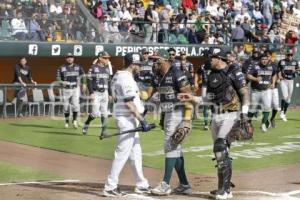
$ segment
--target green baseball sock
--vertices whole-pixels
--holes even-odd
[[[101,130],[102,133],[106,131],[107,125],[107,117],[103,116],[101,116],[102,132]]]
[[[278,111],[274,109],[272,111],[271,121],[274,120]]]
[[[89,114],[88,118],[85,123],[87,125],[89,125],[92,120],[94,120],[94,116],[90,114]]]
[[[283,98],[281,101],[281,111],[283,111],[285,107],[285,100]]]
[[[165,171],[163,181],[167,183],[168,185],[170,182],[170,181],[173,169],[176,163],[177,158],[165,158]]]
[[[269,114],[269,112],[263,112],[262,124],[266,124],[268,120]]]
[[[203,109],[204,123],[206,125],[208,125],[208,107],[206,106],[204,106]]]
[[[285,102],[284,111],[284,113],[285,115],[289,106],[289,103],[287,102]]]
[[[182,157],[180,157],[176,159],[175,169],[177,173],[179,180],[180,184],[188,185],[188,181],[186,175],[184,167],[184,158]]]
[[[65,122],[68,123],[69,123],[69,119],[70,113],[64,113],[65,118]]]

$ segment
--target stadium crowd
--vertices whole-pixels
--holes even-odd
[[[63,1],[59,0],[14,0],[16,1],[8,0],[4,0],[0,2],[0,23],[1,21],[0,32],[1,38],[8,39],[23,40],[46,41],[69,40],[67,39],[79,40],[83,40],[86,35],[87,25],[83,16],[77,13],[76,5],[74,0],[67,0]]]
[[[280,35],[279,29],[281,25],[284,14],[287,13],[299,15],[300,9],[300,0],[286,0],[282,1],[278,0],[213,0],[156,0],[152,1],[132,0],[110,0],[104,1],[94,0],[89,2],[92,14],[103,23],[103,28],[108,32],[112,33],[110,41],[131,41],[129,35],[135,34],[142,35],[145,43],[154,42],[163,42],[188,44],[224,44],[230,42],[250,42],[271,43],[280,44],[284,43],[293,44],[297,41],[298,35],[293,31],[288,32],[285,37]]]

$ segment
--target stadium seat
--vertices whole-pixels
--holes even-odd
[[[47,89],[49,101],[48,102],[44,102],[44,115],[46,115],[46,108],[48,105],[48,112],[47,110],[48,115],[54,116],[55,114],[55,107],[57,106],[61,106],[61,107],[63,106],[63,102],[59,101],[57,101],[55,100],[55,96],[54,92],[52,88],[48,88],[50,89]]]
[[[41,103],[43,106],[44,102],[44,98],[43,93],[41,89],[33,89],[32,92],[33,96],[33,100],[32,102],[28,102],[29,110],[29,115],[32,116],[30,115],[34,114],[34,109],[36,106],[38,110],[37,111],[38,116],[40,116],[40,107]]]
[[[0,90],[0,106],[2,106],[2,111],[3,117],[6,117],[7,115],[7,108],[8,106],[12,106],[12,107],[14,110],[14,114],[15,118],[17,115],[16,106],[17,105],[11,102],[6,102],[4,106],[4,91],[2,90]]]

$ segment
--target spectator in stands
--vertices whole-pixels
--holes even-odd
[[[118,14],[118,11],[121,10],[121,7],[118,1],[119,0],[108,0],[107,3],[107,10],[109,14],[112,18],[116,18]]]
[[[84,34],[86,31],[86,27],[84,22],[84,18],[80,15],[77,13],[77,9],[74,6],[71,10],[70,19],[71,20],[70,25],[71,29],[70,31],[71,37],[72,39],[82,41],[84,38]]]
[[[240,12],[240,14],[237,14],[234,19],[235,23],[236,21],[240,21],[242,24],[244,22],[244,18],[247,17],[249,20],[251,18],[246,9],[247,8],[242,8]]]
[[[151,38],[153,34],[153,28],[152,24],[156,22],[155,21],[153,17],[153,12],[154,2],[151,1],[148,6],[148,7],[145,12],[144,21],[144,29],[145,37],[144,41],[145,43],[149,43]]]
[[[102,21],[104,17],[104,12],[102,6],[102,1],[98,1],[100,2],[97,2],[95,6],[93,8],[92,12],[93,16],[99,20],[100,21]]]
[[[120,25],[119,24],[119,29],[120,33],[122,36],[124,40],[124,42],[132,42],[132,38],[130,34],[131,34],[132,29],[132,25],[130,23],[128,19],[124,18],[123,18]]]
[[[273,7],[273,1],[271,0],[263,0],[262,7],[262,13],[266,21],[266,23],[268,26],[268,28],[272,25],[273,21],[273,12],[274,14]]]
[[[240,14],[242,7],[243,9],[243,5],[241,1],[242,0],[234,0],[233,11],[234,9],[234,16],[238,14]]]
[[[236,26],[232,31],[232,42],[244,42],[245,34],[244,30],[242,29],[240,21],[238,21],[236,22]]]
[[[72,26],[71,22],[72,20],[71,16],[68,13],[68,9],[64,9],[62,14],[61,12],[61,14],[57,16],[58,20],[59,27],[61,28],[60,30],[62,31],[63,35],[62,34],[63,38],[61,39],[65,40],[68,40],[70,35],[71,35],[71,34],[70,30],[72,29],[71,25]]]
[[[211,13],[209,14],[213,17],[217,17],[218,15],[218,4],[213,0],[209,0],[208,3],[208,4],[205,10],[207,11],[205,12]]]
[[[49,19],[48,21],[48,14],[46,13],[42,13],[41,19],[39,20],[38,21],[39,24],[41,29],[40,33],[41,41],[47,41],[48,38],[53,38],[54,34],[54,29],[53,25]]]
[[[47,16],[50,16],[50,12],[48,4],[48,1],[46,0],[39,0],[39,2],[41,5],[43,9],[43,13],[47,13]]]
[[[15,11],[14,16],[18,15],[16,14],[18,13],[22,13],[22,17],[25,18],[30,17],[28,16],[27,15],[26,9],[21,2],[17,2],[19,3],[16,3],[16,9],[14,9],[14,13]]]
[[[274,12],[273,17],[274,15],[274,20],[282,19],[283,14],[284,10],[283,12],[283,6],[281,0],[274,0],[274,3],[273,8]]]
[[[6,17],[6,7],[5,3],[0,3],[0,21],[2,21],[2,19]]]
[[[145,17],[145,9],[143,5],[143,2],[140,0],[138,0],[135,6],[137,14],[136,18],[136,22],[137,20],[138,22],[139,31],[142,31],[143,29],[143,21]]]
[[[286,35],[285,40],[285,44],[292,45],[294,45],[299,39],[296,33],[294,32],[296,31],[290,30],[289,30]]]
[[[50,12],[51,18],[57,18],[57,16],[61,15],[63,12],[62,5],[61,7],[60,0],[55,0],[55,3],[52,2],[50,5]]]
[[[264,21],[264,17],[261,12],[259,6],[260,5],[255,5],[255,9],[254,9],[252,14],[255,20],[260,20],[262,23]]]
[[[120,33],[117,20],[118,19],[114,18],[111,24],[112,25],[109,25],[110,41],[110,42],[115,43],[119,43],[123,41],[122,35]]]
[[[252,32],[254,31],[251,27],[249,19],[247,16],[245,16],[242,24],[241,25],[242,29],[244,30],[245,36],[246,41],[251,41],[252,39]]]
[[[37,13],[33,13],[33,14],[30,20],[29,19],[28,28],[29,33],[28,36],[29,40],[35,41],[39,41],[43,40],[41,38],[41,28],[38,22],[37,21],[38,14]]]
[[[120,19],[124,20],[125,19],[131,21],[132,21],[132,17],[129,11],[126,6],[123,6],[121,10],[121,12]]]
[[[14,17],[15,15],[13,8],[13,5],[11,3],[7,3],[6,1],[5,6],[5,17],[10,18]]]
[[[183,7],[183,9],[189,13],[190,10],[194,8],[194,4],[192,0],[182,0],[182,8],[180,6],[178,9],[182,9]]]
[[[159,42],[166,43],[168,42],[169,32],[169,25],[171,21],[170,20],[169,14],[171,10],[172,9],[170,5],[166,5],[162,11],[159,14],[160,28],[161,28],[159,32],[160,32],[159,38]]]
[[[15,19],[14,17],[11,22],[12,34],[13,35],[15,39],[20,40],[26,40],[27,38],[28,31],[26,27],[25,23],[22,17],[23,17],[21,12],[18,12]]]
[[[158,6],[156,6],[154,5],[152,10],[152,14],[154,22],[153,24],[152,22],[153,33],[152,37],[154,38],[152,40],[155,44],[157,41],[158,32],[159,22],[159,13],[157,12]]]

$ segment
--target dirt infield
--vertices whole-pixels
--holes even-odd
[[[0,185],[0,198],[13,200],[18,199],[27,200],[31,199],[44,200],[55,200],[59,199],[66,200],[89,199],[104,199],[101,195],[102,188],[110,168],[111,161],[66,153],[7,142],[0,141],[0,160],[19,165],[26,166],[36,169],[52,172],[65,178],[80,181],[61,183],[28,183],[20,184]],[[233,181],[237,187],[233,189],[234,195],[234,199],[267,199],[292,199],[300,199],[300,164],[264,169],[245,173],[233,173]],[[216,177],[190,173],[188,176],[194,192],[192,196],[184,196],[172,195],[168,197],[139,196],[134,194],[130,194],[123,199],[211,199],[207,192],[216,188]],[[134,180],[130,168],[127,164],[120,178],[120,185],[121,189],[132,193],[134,185]],[[144,167],[145,176],[147,177],[151,185],[155,186],[162,179],[163,171],[155,169]],[[177,181],[176,175],[174,174],[171,185],[175,186]]]

